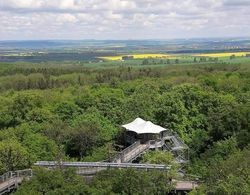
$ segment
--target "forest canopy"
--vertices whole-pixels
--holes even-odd
[[[109,158],[111,153],[119,150],[116,145],[123,145],[123,131],[121,125],[140,117],[170,129],[177,133],[190,148],[190,166],[186,168],[187,173],[198,175],[204,179],[204,183],[199,190],[203,193],[220,194],[233,194],[240,191],[244,194],[249,193],[249,156],[250,130],[249,126],[250,114],[250,72],[249,65],[232,64],[190,65],[173,65],[155,68],[121,67],[105,69],[96,69],[76,67],[45,66],[41,68],[36,64],[22,67],[2,65],[0,71],[0,173],[31,167],[38,160],[101,161]],[[98,175],[96,180],[91,186],[81,182],[76,176],[72,183],[67,183],[65,178],[71,177],[71,172],[48,174],[48,181],[52,180],[59,183],[43,184],[48,187],[46,193],[52,192],[48,185],[58,185],[62,181],[66,182],[64,187],[59,189],[52,189],[57,193],[66,192],[76,185],[74,189],[90,193],[93,189],[98,194],[120,193],[131,194],[121,181],[130,176],[136,180],[136,173],[132,170],[128,171],[115,171],[109,174],[120,175],[116,181],[109,177],[106,182],[101,181],[102,174]],[[44,181],[44,170],[39,170],[35,179],[26,183],[17,192],[17,194],[24,194],[28,188],[38,193],[39,189],[37,182]],[[146,174],[142,172],[140,177],[145,177],[143,181],[149,192],[155,195],[154,187],[147,185],[159,177],[159,173]],[[163,159],[161,154],[149,154],[144,157],[144,162],[170,162],[171,156],[167,155]],[[138,188],[137,183],[132,182],[134,190]],[[172,187],[168,186],[163,190],[169,191]],[[240,184],[239,190],[232,187]],[[161,177],[168,179],[168,175]],[[119,190],[114,186],[120,186]],[[57,177],[55,181],[52,177]]]

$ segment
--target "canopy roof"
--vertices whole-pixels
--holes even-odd
[[[126,130],[136,132],[138,134],[148,133],[152,133],[157,134],[165,130],[167,130],[166,129],[158,125],[153,124],[151,121],[146,121],[140,118],[136,118],[133,122],[123,125],[122,125]]]

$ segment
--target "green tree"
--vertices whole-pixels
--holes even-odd
[[[4,172],[11,171],[19,169],[23,169],[28,167],[30,166],[29,155],[28,151],[23,147],[21,145],[17,140],[11,139],[6,140],[0,141],[0,172]]]
[[[55,141],[58,146],[62,145],[66,143],[70,132],[70,128],[68,124],[67,123],[57,119],[48,124],[46,124],[44,129],[43,129],[42,133],[50,139]]]
[[[209,172],[207,176],[206,191],[210,194],[243,194],[249,194],[250,192],[250,182],[249,177],[250,171],[249,167],[250,157],[250,151],[248,146],[247,148],[242,151],[240,151],[231,155],[227,159],[223,160],[216,164],[216,166],[212,165],[209,168]]]
[[[156,103],[157,103],[159,97],[158,93],[159,89],[155,83],[146,83],[142,85],[140,85],[136,88],[134,92],[127,100],[124,104],[124,108],[122,108],[125,113],[127,119],[126,121],[132,120],[138,117],[141,117],[147,120],[152,119],[154,115],[155,109],[157,107]]]
[[[86,194],[86,195],[90,194],[90,192],[89,188],[83,181],[83,179],[75,174],[75,170],[71,169],[66,169],[62,171],[58,170],[53,170],[43,169],[39,168],[34,170],[34,175],[32,179],[27,181],[24,181],[21,186],[21,187],[14,193],[18,195],[35,194],[69,194]]]
[[[86,123],[84,122],[79,125],[71,129],[70,136],[66,146],[67,153],[71,156],[75,157],[79,157],[79,159],[82,159],[94,146],[98,146],[97,139],[98,141],[97,132],[97,128],[95,124],[91,123]]]
[[[15,125],[16,125],[27,119],[27,115],[33,108],[37,108],[42,106],[41,105],[42,102],[39,96],[31,94],[26,94],[28,95],[16,95],[18,96],[14,97],[13,102],[9,109],[11,114],[13,118],[12,124]]]
[[[148,65],[149,64],[149,60],[148,59],[144,59],[142,62],[142,65]]]
[[[142,162],[146,163],[155,164],[163,164],[168,166],[172,168],[169,171],[169,172],[173,178],[174,177],[177,175],[177,171],[179,167],[179,166],[175,161],[172,153],[171,152],[161,151],[153,151],[146,153],[143,157]]]
[[[100,194],[98,193],[105,194],[129,194],[127,195],[134,194],[142,195],[157,194],[164,194],[168,193],[173,189],[173,185],[170,181],[170,177],[167,172],[155,171],[148,171],[129,169],[124,170],[113,170],[103,171],[98,174],[94,180],[92,185],[92,189],[95,189],[95,193]]]
[[[209,168],[209,167],[216,165],[222,161],[228,159],[231,155],[235,154],[239,151],[237,146],[237,142],[235,137],[232,137],[227,139],[216,142],[214,142],[212,146],[199,156],[199,158],[197,157],[194,159],[191,167],[192,173],[193,174],[201,175],[202,177],[206,178],[208,174]]]
[[[9,110],[9,105],[11,105],[12,101],[13,100],[0,96],[0,129],[2,129],[10,126],[13,120],[13,116]]]
[[[61,102],[57,104],[55,109],[55,113],[58,115],[61,120],[65,121],[69,121],[81,113],[81,109],[75,104],[71,102]]]
[[[230,60],[234,59],[236,56],[234,54],[230,56]]]

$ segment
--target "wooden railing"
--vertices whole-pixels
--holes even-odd
[[[140,141],[136,141],[138,142],[135,142],[131,145],[126,148],[120,152],[119,152],[108,161],[114,163],[119,163],[124,162],[123,159],[123,158],[128,152],[132,151],[132,150],[140,145]]]
[[[119,152],[116,156],[111,159],[111,162],[120,162],[118,163],[126,162],[130,162],[142,154],[149,149],[158,148],[160,148],[164,146],[165,145],[165,141],[171,139],[175,137],[173,136],[165,136],[161,138],[156,140],[150,140],[144,144],[141,144],[139,140],[135,142],[131,145],[123,150],[124,151]],[[178,143],[174,143],[175,145],[179,144],[179,143],[177,139],[173,140],[177,142]]]
[[[21,183],[24,178],[28,178],[32,177],[32,170],[30,169],[24,169],[26,170],[10,171],[0,176],[0,195],[4,194],[5,193],[9,192],[14,189]]]
[[[148,143],[146,144],[140,144],[132,150],[131,151],[124,154],[123,154],[122,158],[122,162],[130,162],[140,155],[144,152],[148,150],[150,145]]]
[[[134,142],[134,143],[123,150],[122,153],[122,154],[126,155],[125,154],[130,152],[140,145],[140,141],[138,141]]]

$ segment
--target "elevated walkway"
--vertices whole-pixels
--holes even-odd
[[[77,174],[86,176],[93,175],[100,171],[110,169],[124,169],[131,168],[141,170],[155,170],[166,171],[170,170],[171,166],[162,165],[160,164],[146,164],[126,163],[115,163],[95,162],[66,162],[48,161],[38,161],[33,165],[37,166],[49,168],[54,168],[58,167],[65,168],[72,167],[76,168]]]
[[[169,136],[169,140],[173,143],[172,144],[171,150],[173,151],[182,150],[188,148],[183,142],[177,135],[171,135],[173,136]]]
[[[137,141],[133,143],[133,144],[126,148],[115,156],[112,160],[111,158],[111,162],[116,163],[126,163],[131,162],[138,157],[144,153],[148,150],[150,149],[150,143],[141,144],[140,141]]]
[[[116,163],[84,162],[66,162],[46,161],[38,161],[34,165],[49,168],[57,167],[59,165],[65,167],[71,167],[78,168],[76,172],[77,174],[87,178],[91,175],[91,177],[99,171],[104,170],[110,168],[134,168],[142,170],[150,170],[155,169],[163,171],[168,171],[171,167],[165,165],[153,164],[145,164],[123,163]],[[0,176],[0,195],[12,193],[14,189],[15,191],[18,187],[24,179],[29,179],[33,176],[32,169],[26,169],[24,170],[15,171],[11,172],[8,172]],[[175,189],[173,190],[173,194],[179,194],[179,192],[185,193],[195,189],[199,184],[195,181],[183,181],[173,180],[174,186],[175,184]]]
[[[172,133],[168,135],[156,140],[150,140],[147,142],[143,144],[140,143],[140,140],[135,141],[134,143],[120,152],[109,161],[111,162],[120,163],[124,163],[131,162],[146,152],[151,149],[161,149],[169,151],[173,153],[175,157],[177,163],[179,163],[183,164],[188,162],[188,151],[189,149],[187,145],[179,138],[177,134]]]
[[[17,188],[19,184],[23,181],[24,178],[28,178],[32,177],[32,171],[31,169],[27,169],[25,170],[15,171],[11,171],[6,173],[1,176],[0,177],[0,195],[7,194],[5,193],[10,193],[12,190]]]

